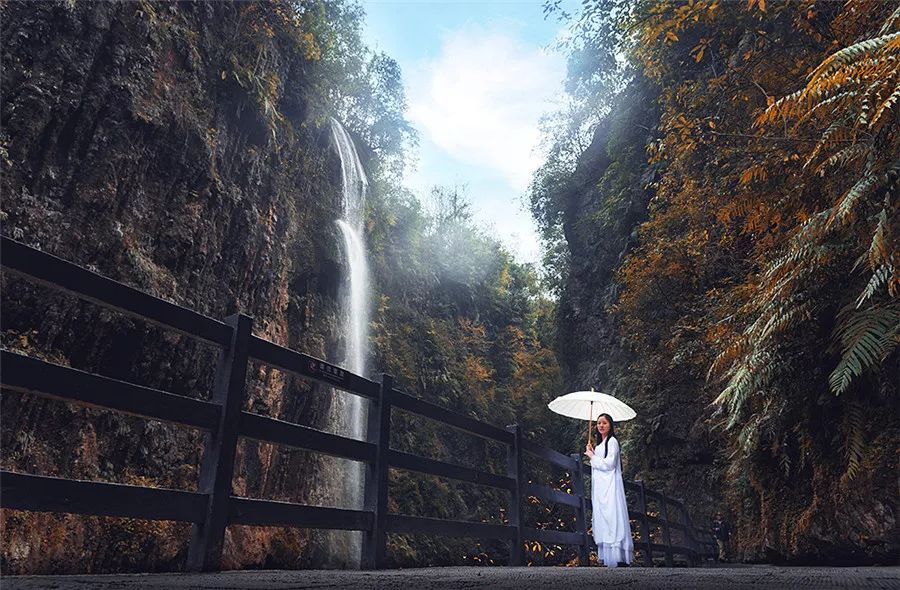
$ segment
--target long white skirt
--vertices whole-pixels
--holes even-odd
[[[618,445],[614,438],[610,440],[608,457],[603,458],[603,446],[599,445],[595,450],[595,457],[591,460],[592,468],[592,513],[593,536],[598,548],[598,558],[608,567],[616,567],[620,563],[630,564],[633,560],[633,543],[618,452]]]

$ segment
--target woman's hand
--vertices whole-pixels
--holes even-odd
[[[586,447],[585,448],[585,453],[589,458],[593,458],[594,454],[593,447],[591,443],[587,443]]]

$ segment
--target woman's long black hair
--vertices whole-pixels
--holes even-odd
[[[608,414],[604,413],[597,417],[599,418],[597,419],[598,423],[600,417],[605,417],[609,423],[610,427],[609,432],[606,438],[604,452],[604,458],[607,458],[608,452],[608,448],[609,440],[615,436],[614,429],[615,424],[613,418]]]

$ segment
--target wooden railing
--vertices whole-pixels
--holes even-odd
[[[212,571],[220,568],[226,526],[243,525],[358,530],[364,533],[362,565],[370,569],[386,564],[386,533],[418,533],[508,540],[511,565],[525,565],[525,540],[578,547],[580,564],[587,565],[591,543],[588,534],[583,462],[581,455],[565,455],[524,440],[519,426],[499,428],[429,403],[394,388],[392,376],[382,375],[380,384],[326,362],[252,335],[253,319],[239,313],[219,321],[122,284],[3,236],[0,259],[4,271],[220,347],[211,400],[203,401],[73,369],[5,350],[0,351],[0,383],[5,390],[47,397],[201,429],[207,432],[197,492],[75,480],[5,471],[0,472],[0,507],[9,509],[193,522],[187,565],[190,571]],[[242,437],[359,461],[366,465],[364,506],[362,510],[331,508],[233,496],[231,488],[237,444]],[[248,364],[251,360],[369,399],[367,441],[359,441],[242,410]],[[510,494],[506,525],[409,516],[387,512],[389,469],[407,470],[506,490]],[[391,418],[393,408],[423,416],[476,436],[507,445],[507,471],[502,475],[404,453],[389,448]],[[666,565],[673,566],[673,556],[679,554],[695,565],[715,548],[692,524],[683,503],[645,489],[641,482],[627,483],[625,489],[638,493],[638,510],[629,514],[639,524],[640,539],[636,544],[646,565],[652,565],[654,552],[664,554]],[[543,530],[525,526],[522,504],[528,495],[575,508],[577,532]],[[572,494],[523,481],[523,462],[527,454],[573,473]],[[684,530],[686,545],[672,545],[671,529]],[[662,527],[662,544],[651,540],[650,526]],[[647,514],[648,497],[660,505],[659,514]],[[682,521],[673,523],[666,510],[673,505]]]

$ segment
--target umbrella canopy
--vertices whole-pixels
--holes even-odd
[[[618,422],[629,420],[636,417],[636,412],[625,403],[608,394],[592,391],[578,391],[558,397],[547,405],[550,410],[561,415],[577,419],[583,419],[587,421],[587,438],[589,445],[591,441],[591,423],[598,419],[601,414],[607,414],[612,417],[613,421]]]
[[[592,391],[578,391],[558,397],[548,404],[550,410],[561,415],[573,418],[594,421],[598,419],[601,414],[609,414],[615,422],[630,420],[636,417],[636,412],[625,403],[608,394]]]

